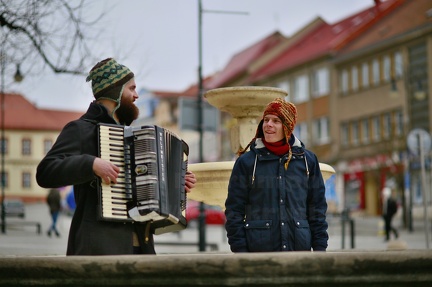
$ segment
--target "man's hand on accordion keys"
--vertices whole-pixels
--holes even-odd
[[[185,177],[185,189],[188,194],[191,190],[191,189],[195,187],[196,179],[195,174],[190,171],[187,171]]]
[[[102,182],[108,185],[117,183],[117,178],[120,171],[119,167],[106,160],[96,157],[93,163],[93,170],[96,175],[101,178]]]

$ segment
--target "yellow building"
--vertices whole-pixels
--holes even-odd
[[[4,190],[5,198],[15,198],[19,197],[25,201],[37,201],[44,200],[47,193],[46,190],[38,186],[35,178],[37,165],[49,150],[55,141],[61,130],[66,123],[80,117],[83,113],[66,111],[39,109],[32,104],[20,94],[4,94],[4,114],[0,119],[0,125],[2,128],[2,142],[3,151],[1,155],[2,168],[4,181]],[[4,126],[2,122],[3,118],[5,119]]]

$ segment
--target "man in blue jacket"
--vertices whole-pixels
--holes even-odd
[[[309,251],[325,251],[328,245],[328,238],[326,216],[327,205],[325,195],[325,187],[316,155],[304,147],[303,143],[292,134],[297,120],[297,110],[293,104],[278,98],[268,104],[263,114],[263,118],[257,128],[256,135],[245,149],[239,152],[239,156],[234,165],[228,188],[228,196],[226,200],[226,226],[228,241],[233,252]]]

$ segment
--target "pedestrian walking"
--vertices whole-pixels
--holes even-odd
[[[58,237],[60,237],[60,234],[57,228],[57,223],[58,219],[61,209],[61,197],[60,192],[58,189],[52,188],[54,189],[50,189],[46,199],[47,203],[48,204],[51,217],[51,223],[50,227],[47,232],[47,236],[51,237],[52,231]]]
[[[396,201],[393,197],[392,191],[389,187],[385,187],[383,190],[383,214],[385,233],[385,241],[389,241],[390,237],[392,232],[397,240],[398,237],[398,233],[397,229],[392,226],[392,221],[394,216],[397,212],[398,207]]]

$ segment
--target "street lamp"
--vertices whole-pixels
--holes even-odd
[[[199,162],[203,163],[203,135],[204,131],[203,110],[203,97],[204,89],[203,85],[202,62],[202,15],[205,11],[205,13],[235,14],[241,14],[246,15],[249,13],[243,12],[227,11],[205,10],[202,9],[202,0],[198,0],[198,53],[199,57],[198,76],[198,116],[197,123],[198,121],[199,141]],[[199,227],[199,251],[205,251],[206,240],[205,239],[205,211],[204,202],[200,202],[199,208],[200,212],[199,221],[198,219]]]
[[[0,137],[1,169],[0,173],[1,189],[1,231],[4,235],[6,232],[6,221],[5,198],[5,151],[6,147],[5,134],[5,76],[5,69],[6,63],[3,48],[0,51],[0,74],[1,80],[0,87],[1,99],[0,97],[1,107],[1,133]],[[15,82],[21,82],[24,78],[19,69],[19,64],[17,64],[17,69],[14,78]]]
[[[21,73],[20,68],[20,64],[17,64],[16,68],[16,72],[14,76],[14,78],[15,82],[16,82],[20,83],[23,79],[24,78],[22,74]]]
[[[0,145],[1,151],[1,170],[0,174],[1,178],[0,177],[1,183],[1,191],[2,199],[1,204],[2,208],[1,213],[1,219],[2,223],[1,228],[2,233],[4,234],[6,233],[5,208],[5,202],[4,204],[5,196],[5,168],[4,170],[5,145],[4,126],[5,118],[4,113],[5,115],[4,98],[5,98],[4,91],[4,78],[5,62],[4,60],[3,47],[0,51],[1,83],[0,85],[1,99],[1,147]]]

